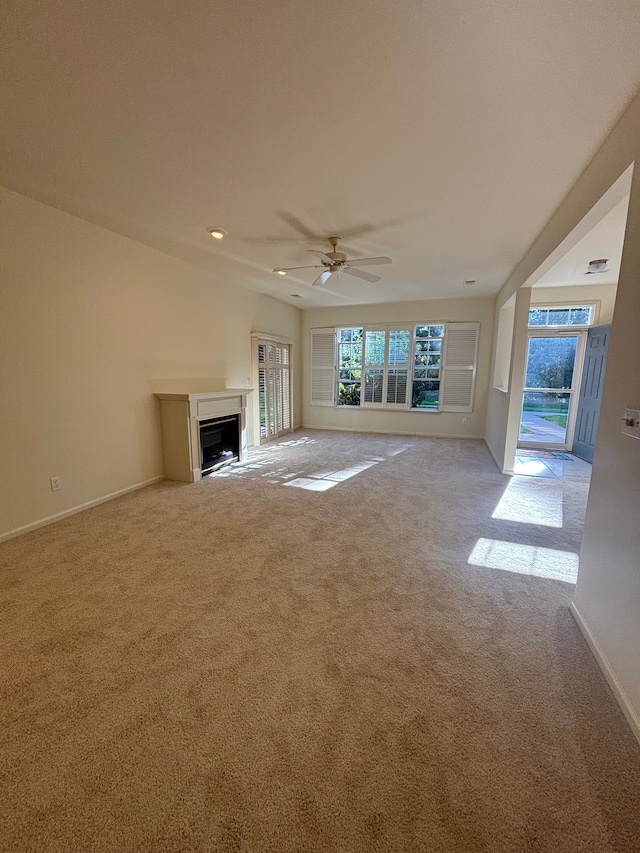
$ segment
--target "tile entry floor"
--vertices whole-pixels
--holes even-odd
[[[517,448],[513,474],[551,479],[569,480],[586,482],[590,482],[591,470],[591,464],[568,453],[561,453],[566,459],[556,458],[548,451],[541,451],[537,453],[533,450],[527,450],[523,448]]]

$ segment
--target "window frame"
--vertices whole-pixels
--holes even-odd
[[[354,409],[362,407],[363,395],[363,383],[364,369],[363,365],[364,355],[365,327],[358,325],[352,325],[348,326],[335,327],[335,368],[336,372],[334,386],[334,402],[335,408],[346,409]],[[360,347],[360,366],[355,368],[344,367],[341,365],[342,353],[342,346],[353,348],[358,342]],[[340,396],[341,392],[340,387],[346,383],[351,386],[356,386],[358,383],[360,387],[359,399],[357,404],[340,402]],[[360,342],[351,340],[342,342],[340,333],[346,331],[352,332],[357,331],[361,332],[362,338]],[[360,380],[344,379],[340,376],[343,370],[348,370],[352,373],[360,371]]]
[[[412,330],[412,342],[411,346],[412,358],[411,364],[410,391],[408,398],[408,411],[423,412],[440,412],[442,408],[443,381],[447,333],[447,322],[433,323],[416,323]],[[426,406],[422,407],[413,405],[413,387],[415,382],[438,382],[438,397],[436,406]],[[421,368],[416,365],[417,350],[418,341],[440,341],[439,360],[437,368],[432,365],[426,364]],[[418,337],[417,328],[426,328],[430,330],[435,327],[442,327],[443,331],[441,336],[430,335]],[[415,373],[416,369],[428,371],[437,369],[438,373],[437,378],[427,376],[416,378]],[[428,354],[430,350],[424,350]]]
[[[311,405],[331,406],[337,409],[362,409],[436,413],[473,412],[481,326],[480,321],[441,321],[355,324],[310,329],[311,339]],[[417,329],[426,327],[443,327],[443,336],[427,336],[427,341],[432,339],[441,341],[440,352],[439,377],[432,380],[439,382],[437,406],[425,407],[413,406],[413,383],[430,377],[415,377]],[[341,345],[348,346],[356,343],[360,346],[359,363],[354,369],[360,372],[359,381],[341,376],[341,370],[349,371],[349,365],[341,366]],[[406,370],[406,385],[405,402],[389,402],[389,375],[396,370]],[[393,332],[408,334],[407,365],[390,361],[391,338]],[[367,369],[383,371],[383,386],[380,400],[366,399],[365,386]],[[368,359],[366,344],[368,332],[384,332],[384,360]],[[354,404],[340,402],[340,386],[346,382],[359,388],[358,402]],[[360,341],[340,340],[344,331],[357,332],[361,337]],[[328,384],[330,375],[333,379],[331,399]],[[314,349],[317,341],[318,361],[314,361]],[[329,353],[333,351],[333,361],[330,365]]]
[[[575,302],[546,302],[538,304],[530,304],[527,318],[528,320],[527,326],[528,330],[544,329],[551,330],[557,330],[588,329],[598,324],[601,303],[597,300],[579,300]],[[531,311],[540,311],[577,310],[587,308],[591,309],[591,317],[589,322],[581,324],[561,324],[529,325],[529,319]]]
[[[368,324],[363,327],[362,387],[360,407],[371,409],[407,410],[409,401],[409,392],[412,372],[411,361],[413,334],[413,328],[411,323],[393,323],[389,324]],[[391,371],[401,371],[406,370],[406,381],[405,402],[389,402],[388,398],[389,386],[389,375]],[[390,361],[391,349],[391,337],[393,333],[408,333],[407,359],[404,364]],[[383,357],[381,362],[367,361],[367,333],[383,332],[384,336]],[[373,371],[378,370],[382,372],[382,385],[380,403],[373,400],[367,401],[365,388],[367,371]]]

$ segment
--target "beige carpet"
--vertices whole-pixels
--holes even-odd
[[[527,566],[562,572],[578,551],[587,485],[520,479],[512,497],[481,442],[303,432],[286,445],[255,453],[251,464],[193,485],[164,482],[0,545],[0,596],[2,608],[0,849],[4,851],[408,851],[638,851],[640,835],[640,750],[567,609],[574,587],[563,581],[523,574]],[[514,572],[508,572],[509,546],[515,546]]]

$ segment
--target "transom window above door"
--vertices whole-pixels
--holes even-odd
[[[533,307],[529,310],[528,328],[545,327],[557,328],[595,325],[596,303],[591,303],[579,305],[557,305]]]

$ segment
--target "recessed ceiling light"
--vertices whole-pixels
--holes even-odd
[[[302,297],[301,295],[296,293],[292,293],[291,296],[292,297],[297,299],[301,299]]]
[[[286,275],[286,270],[282,269],[277,269],[273,271],[282,276]]]
[[[228,235],[228,231],[226,229],[219,227],[211,227],[207,229],[207,230],[211,237],[217,240],[221,240]]]
[[[465,280],[464,283],[467,286],[474,286],[476,283],[477,285],[477,280]]]

